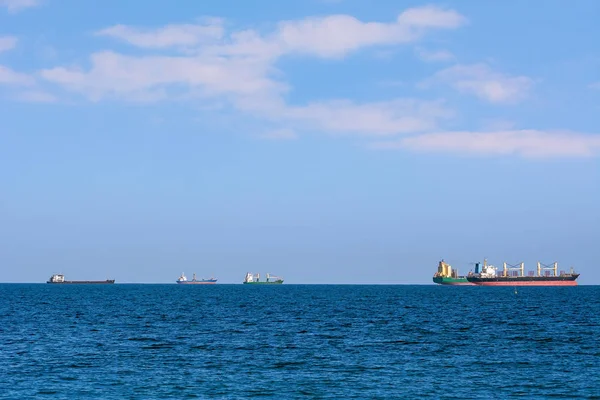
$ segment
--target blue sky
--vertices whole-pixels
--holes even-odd
[[[564,1],[526,2],[446,1],[442,3],[409,1],[315,0],[287,4],[277,1],[178,1],[176,6],[160,1],[103,1],[101,10],[91,2],[68,0],[0,0],[0,259],[4,282],[44,281],[51,273],[62,272],[74,279],[112,277],[121,282],[173,282],[180,273],[216,276],[223,283],[240,282],[247,271],[282,275],[290,283],[429,283],[441,257],[464,273],[485,256],[494,264],[525,262],[528,270],[539,261],[581,271],[580,284],[600,284],[596,261],[600,216],[600,50],[598,46],[600,2],[580,0],[567,7]]]

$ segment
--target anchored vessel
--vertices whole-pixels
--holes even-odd
[[[537,264],[537,274],[533,271],[529,271],[525,276],[524,262],[516,265],[503,264],[503,269],[499,272],[497,267],[488,264],[485,258],[480,272],[480,263],[475,263],[475,273],[470,272],[467,276],[467,280],[475,285],[490,286],[577,286],[576,279],[581,275],[574,272],[573,268],[567,273],[563,271],[558,272],[558,262],[551,265],[545,265],[539,262]]]
[[[176,282],[179,284],[215,284],[218,280],[214,278],[206,279],[202,279],[198,280],[196,279],[196,275],[194,272],[192,280],[187,280],[187,277],[186,277],[183,272]]]
[[[252,273],[248,272],[243,282],[243,284],[282,284],[283,282],[283,278],[271,275],[268,272],[266,275],[266,281],[260,281],[260,274],[256,273],[258,274],[253,275]]]
[[[93,281],[68,281],[64,279],[64,275],[62,274],[55,274],[50,277],[50,278],[47,282],[47,283],[52,284],[114,284],[115,280]]]
[[[438,265],[438,271],[434,274],[433,278],[433,282],[438,284],[445,285],[473,285],[473,283],[469,282],[465,276],[458,276],[458,269],[453,269],[450,265],[441,260]]]

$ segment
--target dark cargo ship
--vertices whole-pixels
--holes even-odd
[[[83,281],[68,281],[64,279],[64,275],[60,274],[55,274],[50,277],[50,279],[45,283],[54,284],[114,284],[116,280],[92,281],[87,280]]]
[[[467,280],[475,285],[486,286],[577,286],[576,280],[581,274],[575,273],[572,267],[569,273],[562,271],[558,274],[558,265],[556,262],[549,266],[537,262],[537,275],[534,271],[530,271],[525,276],[524,263],[509,266],[505,262],[501,271],[492,265],[488,265],[485,259],[480,272],[479,268],[481,263],[476,263],[475,268],[475,273],[468,273]]]

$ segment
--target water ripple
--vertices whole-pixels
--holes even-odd
[[[510,288],[453,288],[434,286],[305,286],[288,284],[275,287],[247,287],[243,285],[219,285],[182,288],[176,285],[57,286],[47,285],[0,285],[0,399],[34,398],[71,399],[262,398],[285,399],[308,398],[378,399],[382,398],[483,399],[519,396],[527,398],[593,398],[600,393],[600,356],[597,339],[600,335],[600,288],[583,286],[572,288],[522,288],[516,296]]]

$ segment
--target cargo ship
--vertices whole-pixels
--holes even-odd
[[[275,276],[273,276],[268,273],[266,275],[266,280],[264,281],[260,281],[260,274],[257,274],[259,273],[253,275],[252,273],[248,272],[243,282],[243,284],[282,284],[283,282],[283,278]]]
[[[87,280],[83,281],[66,281],[63,274],[55,274],[50,277],[50,278],[47,282],[47,283],[52,284],[114,284],[116,280],[92,281]]]
[[[467,280],[475,285],[486,286],[577,286],[576,280],[580,275],[571,268],[570,272],[561,271],[558,274],[558,262],[551,265],[545,265],[539,262],[537,264],[537,273],[530,270],[526,276],[524,262],[516,265],[503,264],[503,269],[499,271],[497,267],[488,264],[485,258],[480,271],[480,263],[475,263],[475,273],[468,273]]]
[[[177,279],[176,283],[179,284],[215,284],[218,280],[213,277],[209,279],[199,279],[201,280],[196,279],[196,275],[194,272],[192,280],[187,280],[187,277],[186,277],[183,272],[180,277]]]
[[[446,285],[473,285],[473,283],[469,282],[465,276],[458,276],[458,269],[453,269],[450,265],[441,260],[438,265],[438,271],[434,274],[433,278],[433,282],[437,284]]]

